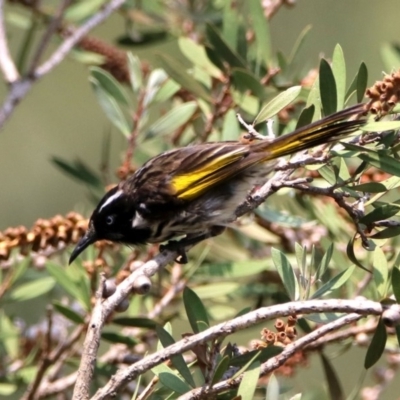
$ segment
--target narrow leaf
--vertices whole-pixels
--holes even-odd
[[[299,288],[296,276],[295,276],[293,268],[290,263],[286,256],[280,251],[274,248],[272,248],[271,252],[273,261],[276,268],[279,274],[291,300],[298,300],[299,296]]]
[[[201,331],[204,325],[201,325],[198,323],[203,322],[207,326],[209,326],[208,316],[205,308],[203,304],[200,299],[195,292],[187,287],[185,287],[183,294],[183,299],[186,312],[191,326],[193,330],[193,332],[198,333]]]
[[[144,328],[155,329],[157,325],[153,320],[147,318],[133,317],[117,317],[112,320],[112,323],[123,326],[132,327],[139,327]]]
[[[255,44],[256,48],[257,64],[263,63],[266,68],[272,67],[272,52],[271,37],[268,19],[264,15],[264,11],[261,4],[260,0],[251,0],[247,3],[249,3],[250,12],[250,16],[252,20],[252,27],[255,33]]]
[[[328,358],[321,352],[320,355],[325,375],[329,390],[330,398],[337,400],[344,400],[345,398],[343,390],[341,383],[333,366]]]
[[[196,80],[190,75],[186,72],[186,68],[179,62],[175,59],[169,56],[165,55],[160,55],[159,57],[163,68],[167,73],[168,75],[185,89],[191,92],[195,95],[199,97],[207,102],[212,102],[212,98],[205,88]]]
[[[329,294],[335,290],[339,288],[348,281],[348,280],[351,276],[355,268],[354,264],[353,266],[349,267],[331,279],[316,291],[311,298],[316,299]]]
[[[338,43],[334,50],[332,60],[332,70],[334,77],[336,85],[337,91],[337,110],[341,110],[344,106],[346,90],[346,66],[342,47]]]
[[[157,120],[149,127],[147,131],[144,135],[144,140],[150,139],[154,137],[164,136],[173,133],[177,129],[185,124],[193,115],[197,109],[197,102],[191,101],[177,106],[169,111],[164,115]]]
[[[192,388],[188,385],[175,374],[167,372],[161,372],[158,376],[161,383],[168,388],[174,391],[175,393],[182,394],[189,392]]]
[[[381,248],[377,246],[374,251],[373,262],[373,275],[375,284],[379,295],[381,299],[385,298],[388,286],[389,272],[386,257],[384,253]]]
[[[172,364],[190,386],[194,388],[195,387],[195,383],[192,376],[190,371],[182,355],[183,354],[177,354],[173,356],[172,355],[171,360]],[[157,335],[164,348],[165,348],[175,343],[175,341],[171,335],[162,327],[158,325],[156,328]]]
[[[101,85],[94,77],[90,77],[90,81],[98,101],[103,110],[110,121],[125,137],[130,138],[131,128],[130,124],[124,116],[118,103],[108,92],[103,89]]]
[[[365,359],[364,364],[365,369],[369,369],[371,367],[379,360],[383,353],[385,348],[387,337],[386,329],[384,324],[380,318],[377,326],[367,351]]]
[[[25,283],[20,285],[11,292],[10,298],[16,302],[29,300],[38,297],[47,293],[53,289],[55,285],[55,280],[51,277],[47,276],[40,279],[37,279],[33,281]]]
[[[240,396],[241,400],[253,400],[259,378],[260,372],[260,364],[257,360],[251,364],[248,370],[244,372],[243,377],[238,389],[237,396]]]
[[[396,299],[397,303],[399,303],[400,305],[400,271],[395,265],[392,270],[391,282],[392,284],[393,293]]]
[[[301,86],[294,86],[281,93],[264,106],[256,117],[253,123],[254,125],[259,122],[268,120],[274,116],[280,111],[294,101],[300,94],[301,90]]]
[[[206,28],[206,36],[209,42],[214,49],[217,53],[219,57],[228,63],[231,67],[246,68],[246,63],[228,44],[213,25],[207,23]]]
[[[97,81],[104,91],[105,91],[111,96],[118,102],[127,106],[129,105],[128,99],[123,87],[110,73],[99,67],[91,67],[90,72],[93,78]]]
[[[316,274],[316,279],[318,280],[323,276],[327,269],[331,260],[333,254],[333,250],[334,248],[333,243],[331,243],[328,249],[325,253],[317,269]]]
[[[385,204],[382,206],[375,209],[363,217],[362,218],[361,217],[359,222],[367,225],[373,223],[373,222],[382,220],[387,219],[395,215],[399,212],[400,212],[400,205],[396,205],[392,203],[393,204]]]
[[[320,93],[323,111],[325,116],[330,115],[337,111],[337,89],[334,76],[330,65],[325,59],[321,59],[320,64],[319,73],[319,77]]]
[[[362,62],[359,69],[357,77],[357,88],[356,86],[357,94],[357,102],[359,103],[363,100],[368,83],[368,71],[365,63],[363,62]]]
[[[139,343],[138,342],[138,341],[131,337],[114,332],[102,332],[101,335],[102,339],[112,343],[121,343],[126,345],[130,347],[134,346]]]
[[[79,314],[70,308],[65,306],[62,304],[58,302],[53,302],[53,305],[56,310],[65,317],[75,323],[80,324],[84,323],[84,318]]]

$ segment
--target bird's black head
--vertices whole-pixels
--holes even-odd
[[[85,234],[78,243],[70,256],[69,263],[73,262],[76,257],[91,244],[99,240],[105,239],[114,242],[119,242],[129,244],[136,244],[145,243],[152,232],[145,226],[135,226],[134,220],[138,218],[135,202],[118,186],[106,193],[94,211],[90,219],[88,228]]]

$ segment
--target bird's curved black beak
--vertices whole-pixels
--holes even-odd
[[[69,259],[69,264],[70,264],[77,258],[79,254],[85,250],[90,244],[92,244],[98,240],[95,229],[94,228],[92,224],[91,224],[85,234],[80,240],[77,244],[72,253]]]

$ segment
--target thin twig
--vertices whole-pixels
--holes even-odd
[[[78,371],[76,383],[73,394],[73,400],[89,399],[89,390],[94,370],[97,357],[97,353],[100,342],[100,335],[97,334],[100,330],[104,323],[102,312],[102,304],[105,280],[106,280],[105,275],[101,273],[99,285],[96,295],[96,303],[92,313],[91,321],[90,322],[84,344],[83,353]]]
[[[328,300],[316,300],[293,302],[271,306],[272,307],[264,307],[241,316],[217,325],[202,332],[183,339],[164,349],[146,357],[142,360],[130,366],[119,370],[101,390],[100,388],[91,400],[97,400],[104,399],[111,395],[116,393],[119,389],[133,379],[157,365],[165,361],[174,355],[183,353],[194,348],[199,345],[222,336],[226,336],[264,321],[286,316],[298,314],[306,314],[322,312],[335,312],[352,314],[356,317],[353,313],[357,313],[357,319],[362,315],[382,315],[383,308],[380,303],[362,299],[356,300],[349,300],[332,299]],[[336,325],[329,324],[329,328],[324,327],[317,330],[315,335],[309,341],[301,342],[303,346],[318,338],[318,334],[320,330],[325,328],[324,334],[336,329]]]
[[[0,0],[0,69],[1,69],[5,79],[10,85],[19,79],[19,74],[14,62],[11,56],[8,45],[5,28],[4,13],[4,0]]]
[[[57,48],[47,61],[40,66],[27,77],[20,79],[11,73],[16,71],[10,70],[9,62],[10,58],[4,62],[3,55],[0,58],[0,65],[2,68],[6,65],[8,73],[8,78],[13,84],[0,110],[0,129],[11,115],[17,105],[27,94],[35,81],[41,78],[61,63],[74,46],[96,26],[103,22],[106,19],[116,10],[124,4],[125,0],[111,0],[106,4],[80,27],[74,30],[70,36],[64,40],[62,44]],[[4,41],[2,50],[4,51]],[[1,6],[3,1],[1,0]]]
[[[358,314],[349,314],[323,326],[306,335],[292,343],[287,345],[280,354],[270,359],[261,366],[260,377],[267,375],[281,366],[298,351],[304,348],[309,344],[322,337],[326,334],[334,331],[344,326],[352,323],[360,319],[362,316]],[[238,386],[243,378],[243,374],[235,379],[228,379],[218,383],[211,387],[205,386],[195,389],[179,397],[178,400],[183,400],[206,399],[211,398],[215,395]]]
[[[56,12],[43,35],[42,39],[41,39],[34,55],[30,66],[28,70],[28,75],[33,74],[39,62],[41,57],[47,48],[49,43],[52,36],[60,26],[64,12],[71,2],[71,0],[63,0],[59,6]]]

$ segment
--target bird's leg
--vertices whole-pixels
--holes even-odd
[[[184,238],[178,241],[173,240],[164,245],[160,245],[160,250],[161,252],[165,250],[174,251],[178,253],[178,257],[174,260],[181,264],[187,264],[188,260],[185,247],[189,246],[193,246],[198,243],[204,240],[218,235],[222,233],[226,228],[222,226],[213,226],[209,231],[202,233],[198,234],[188,235]]]

